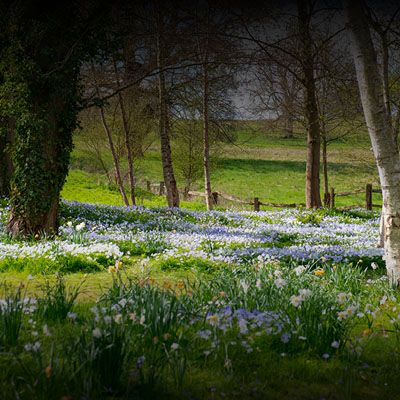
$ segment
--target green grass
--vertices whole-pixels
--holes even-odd
[[[302,128],[297,127],[294,139],[283,139],[282,131],[269,129],[265,121],[236,121],[234,125],[236,144],[221,144],[219,159],[211,173],[211,181],[213,190],[250,200],[257,196],[260,201],[279,203],[301,203],[305,201],[306,138]],[[366,183],[372,183],[375,188],[379,188],[379,180],[368,137],[364,129],[360,129],[356,134],[334,142],[328,148],[328,171],[329,187],[334,187],[337,193],[365,188]],[[107,187],[104,173],[98,163],[88,155],[83,136],[78,133],[74,139],[75,146],[71,160],[71,171],[61,196],[69,200],[116,205],[122,205],[121,197],[115,185]],[[154,184],[163,180],[159,145],[155,142],[136,166],[136,176],[142,188],[147,180]],[[137,204],[147,206],[166,206],[165,199],[137,188]],[[335,198],[337,207],[365,203],[365,194]],[[181,207],[192,209],[204,209],[204,199],[196,199],[197,203],[189,203],[181,202]],[[109,152],[103,151],[103,159],[108,169],[112,172],[112,160]],[[242,209],[250,207],[223,201],[220,206]],[[127,176],[127,161],[122,157],[121,166],[123,174]],[[381,204],[381,195],[373,194],[373,204]],[[202,179],[195,185],[194,190],[203,190],[204,184]],[[179,187],[184,187],[184,182],[177,177]],[[321,168],[321,198],[323,189],[322,170]],[[90,174],[85,174],[77,170],[82,170]]]

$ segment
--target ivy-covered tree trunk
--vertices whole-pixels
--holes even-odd
[[[0,123],[0,196],[10,196],[10,184],[13,171],[13,164],[11,158],[11,152],[13,140],[13,119],[3,119]]]
[[[78,80],[79,71],[84,50],[83,37],[88,31],[92,17],[91,12],[98,14],[100,9],[79,8],[76,4],[64,6],[55,2],[42,7],[34,7],[28,2],[21,2],[19,9],[3,7],[2,12],[2,40],[0,44],[0,118],[9,122],[9,134],[13,136],[11,159],[14,168],[10,184],[10,197],[11,207],[9,220],[4,231],[14,237],[37,233],[52,234],[57,232],[58,225],[57,221],[60,192],[67,176],[70,154],[72,147],[72,135],[77,126],[77,118],[81,96]]]
[[[24,98],[17,98],[23,111],[15,117],[15,139],[12,159],[14,167],[14,171],[11,182],[11,212],[5,231],[15,237],[32,233],[52,234],[57,232],[57,212],[60,192],[67,176],[70,153],[72,149],[72,133],[76,126],[76,116],[77,110],[75,102],[77,88],[76,75],[67,86],[64,81],[62,96],[53,83],[46,82],[42,85],[42,90],[35,92],[37,82],[19,82],[24,88]],[[73,100],[68,104],[67,96]]]

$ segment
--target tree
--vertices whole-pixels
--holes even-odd
[[[5,230],[14,237],[25,234],[43,232],[49,234],[57,231],[57,215],[59,194],[68,172],[69,157],[72,147],[72,134],[78,124],[77,116],[80,108],[81,92],[78,80],[80,65],[87,51],[95,42],[95,34],[94,27],[99,28],[103,24],[107,9],[106,5],[96,2],[86,4],[64,3],[39,4],[32,2],[15,2],[3,3],[2,12],[2,32],[0,72],[1,77],[0,94],[1,101],[0,112],[2,119],[14,119],[14,141],[11,152],[14,170],[11,182],[11,208],[9,220]]]
[[[3,119],[0,123],[0,196],[8,196],[10,193],[10,185],[12,174],[14,169],[10,153],[11,148],[14,140],[13,135],[14,135],[13,126],[13,119]]]
[[[377,165],[382,189],[383,201],[382,217],[384,222],[384,246],[386,266],[390,281],[397,286],[400,282],[400,159],[399,152],[393,137],[392,125],[387,113],[382,88],[382,80],[378,71],[377,59],[364,9],[362,0],[343,0],[347,25],[360,93],[364,113]]]

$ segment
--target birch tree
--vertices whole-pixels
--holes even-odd
[[[346,25],[349,36],[364,113],[379,174],[382,189],[383,199],[382,217],[384,224],[384,257],[389,278],[393,284],[398,285],[400,281],[400,161],[399,152],[394,142],[391,122],[385,107],[385,101],[382,89],[382,81],[378,71],[377,58],[365,13],[362,0],[343,0],[346,18]]]

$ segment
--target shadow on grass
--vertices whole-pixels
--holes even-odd
[[[271,174],[276,174],[297,173],[304,174],[306,170],[306,162],[299,161],[279,160],[242,159],[234,158],[230,159],[224,159],[219,161],[217,166],[219,170],[223,170],[248,173]],[[363,169],[360,167],[345,163],[328,163],[328,172],[336,174],[349,174],[362,173]]]

